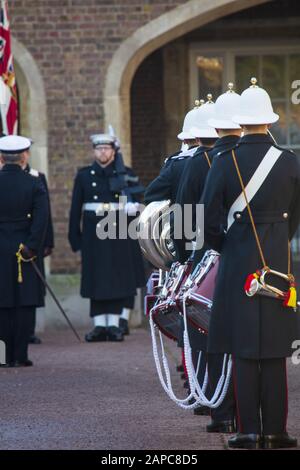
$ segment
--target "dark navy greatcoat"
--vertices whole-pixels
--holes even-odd
[[[0,308],[10,308],[18,306],[34,306],[38,307],[44,305],[44,287],[30,263],[22,263],[23,283],[17,283],[18,274],[16,253],[21,242],[36,253],[42,253],[48,218],[48,207],[47,194],[40,180],[24,172],[18,164],[5,164],[0,173],[0,299]],[[35,261],[41,269],[42,256]]]
[[[185,167],[191,156],[195,148],[191,148],[186,152],[178,152],[170,156],[166,161],[159,174],[148,186],[145,192],[144,201],[146,205],[156,201],[171,200],[171,205],[175,203],[177,193],[180,180]]]
[[[105,216],[97,216],[95,212],[84,210],[84,204],[89,203],[111,202],[118,203],[120,196],[127,194],[128,200],[137,201],[139,195],[143,190],[131,169],[121,166],[122,174],[117,173],[116,161],[103,169],[96,161],[92,164],[79,170],[75,178],[69,224],[69,239],[73,252],[81,250],[82,264],[81,293],[82,297],[98,300],[108,300],[126,298],[135,295],[137,287],[145,286],[145,281],[142,257],[137,242],[129,239],[108,239],[100,240],[96,234],[96,225]],[[116,223],[118,223],[118,210],[117,215]]]
[[[241,193],[241,187],[229,149],[215,157],[207,179],[201,202],[205,205],[205,240],[211,248],[215,249],[221,253],[220,265],[215,289],[209,334],[208,351],[212,353],[234,353],[237,357],[254,359],[282,357],[290,356],[293,341],[300,338],[298,327],[299,315],[293,309],[284,307],[281,301],[257,295],[250,298],[244,293],[244,286],[247,276],[261,268],[262,264],[246,208],[239,215],[235,213],[235,221],[226,234],[221,229],[223,214],[227,214],[232,204]],[[287,274],[288,264],[288,240],[292,239],[300,220],[300,167],[298,157],[292,152],[283,149],[282,153],[250,204],[267,264],[270,268]],[[234,148],[244,184],[247,184],[267,152],[274,143],[267,134],[251,134],[243,137]],[[286,288],[286,284],[279,284],[273,279],[269,278],[270,284]]]
[[[184,169],[177,193],[176,202],[182,206],[183,208],[185,204],[191,204],[195,209],[195,205],[199,203],[205,184],[208,173],[210,168],[204,152],[206,152],[211,164],[214,157],[224,150],[233,147],[239,139],[239,137],[234,135],[230,135],[218,139],[212,148],[208,148],[203,146],[199,147],[194,155],[189,159],[187,164]],[[185,249],[185,239],[175,241],[179,261],[183,263],[189,256],[192,252]],[[197,250],[194,254],[194,266],[200,261],[207,247],[204,246],[201,250]],[[195,212],[194,210],[193,225],[195,222]]]

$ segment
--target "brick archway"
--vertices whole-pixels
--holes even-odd
[[[112,124],[121,140],[126,163],[131,164],[131,137],[130,108],[130,88],[134,74],[141,63],[150,53],[171,41],[203,25],[233,13],[268,2],[269,0],[201,0],[191,0],[150,22],[136,31],[133,35],[123,42],[114,55],[107,72],[104,97],[105,125]]]

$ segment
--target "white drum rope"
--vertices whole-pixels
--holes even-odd
[[[159,357],[156,334],[155,330],[156,328],[155,324],[153,320],[153,310],[151,309],[149,317],[149,321],[150,325],[152,342],[154,361],[155,361],[156,368],[160,382],[164,390],[172,401],[173,401],[179,406],[184,409],[193,409],[199,405],[199,399],[195,392],[195,387],[192,383],[190,386],[190,393],[185,399],[181,399],[177,398],[173,390],[171,381],[169,365],[166,357],[164,349],[162,336],[159,331],[161,345],[162,349],[162,359],[167,382],[165,382],[163,375]],[[189,403],[190,399],[195,401],[193,403]],[[198,360],[197,371],[199,367],[199,362]]]
[[[185,294],[183,298],[183,307],[184,329],[184,352],[189,383],[191,387],[195,388],[198,396],[198,400],[201,405],[213,408],[217,408],[221,404],[225,397],[229,386],[232,368],[232,358],[229,356],[227,367],[227,372],[226,370],[226,366],[228,355],[224,353],[222,372],[214,393],[210,401],[205,395],[208,379],[208,371],[206,366],[205,378],[202,387],[200,385],[198,380],[196,371],[195,371],[192,359],[192,351],[189,339],[187,326],[186,303],[187,294]]]

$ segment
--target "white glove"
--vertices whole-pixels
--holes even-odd
[[[137,202],[127,202],[124,207],[124,211],[130,216],[136,216],[139,209],[140,204]]]

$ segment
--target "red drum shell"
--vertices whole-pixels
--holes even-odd
[[[220,255],[212,250],[206,252],[200,264],[202,264],[199,273],[195,278],[194,284],[188,292],[186,306],[187,318],[195,327],[208,333],[211,310],[214,293],[216,278],[218,272]]]
[[[171,279],[166,280],[166,293],[163,298],[163,300],[158,298],[157,304],[153,308],[153,319],[156,324],[162,333],[171,339],[179,341],[182,335],[182,326],[181,315],[176,305],[175,297],[179,291],[182,284],[186,280],[190,273],[192,266],[192,262],[188,262],[184,265],[177,264],[171,268],[170,272]]]

